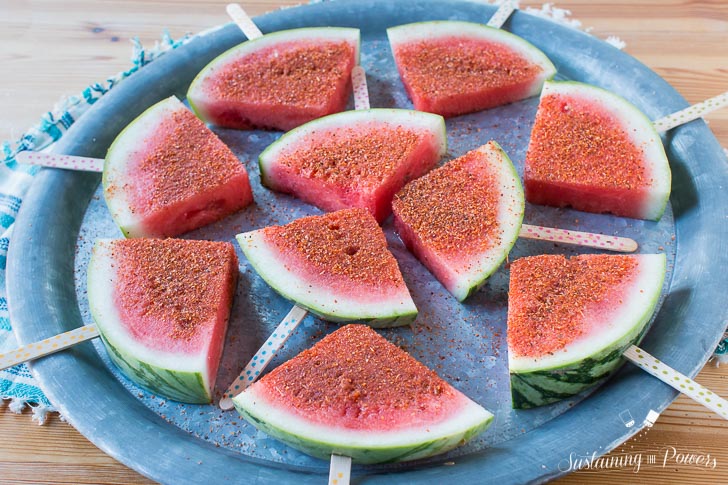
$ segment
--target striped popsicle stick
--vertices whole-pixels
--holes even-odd
[[[665,364],[644,350],[632,345],[623,353],[624,357],[634,363],[642,369],[657,378],[714,412],[725,419],[728,419],[728,402],[724,399],[688,377]]]
[[[633,252],[639,247],[635,240],[628,238],[616,236],[608,236],[599,234],[538,226],[523,224],[520,231],[519,236],[523,238],[543,240],[566,244],[570,244],[625,253]]]
[[[256,353],[240,374],[227,389],[219,403],[220,408],[224,410],[229,410],[234,407],[232,399],[244,390],[257,379],[260,374],[267,366],[277,352],[288,339],[307,314],[307,310],[295,305],[294,306]]]
[[[365,110],[370,109],[370,105],[365,70],[360,66],[355,66],[351,72],[354,101],[355,110]]]
[[[79,343],[99,336],[98,330],[96,326],[91,324],[36,342],[20,347],[4,354],[0,354],[0,371],[21,363],[45,356],[75,345]]]
[[[29,164],[47,167],[74,170],[79,171],[102,172],[104,167],[104,159],[92,158],[41,152],[24,151],[17,154],[15,158],[20,163]]]
[[[331,457],[328,484],[331,485],[349,485],[350,481],[351,463],[352,462],[350,457],[334,454],[332,454]]]
[[[716,96],[672,114],[668,115],[653,122],[653,125],[657,131],[662,132],[666,131],[678,126],[702,117],[706,114],[724,107],[728,106],[728,91]]]
[[[257,39],[263,36],[263,34],[240,5],[235,3],[231,3],[226,6],[226,10],[228,14],[235,23],[249,40]]]
[[[507,0],[500,5],[497,10],[489,20],[486,25],[489,27],[500,29],[510,16],[517,8],[516,2],[511,0]]]

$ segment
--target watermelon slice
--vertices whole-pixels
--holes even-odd
[[[255,127],[288,130],[317,118],[344,110],[351,91],[351,70],[358,63],[360,39],[358,29],[326,27],[294,29],[276,32],[241,44],[227,51],[208,64],[193,81],[186,96],[195,113],[206,122],[223,127],[246,129]]]
[[[415,109],[439,114],[449,117],[487,109],[537,95],[546,79],[550,79],[556,73],[556,69],[549,59],[536,47],[519,37],[502,30],[475,23],[456,21],[435,21],[407,24],[387,29],[387,33],[400,76],[414,105]]]
[[[513,407],[526,408],[547,404],[570,397],[594,385],[612,373],[622,362],[622,354],[627,347],[640,341],[655,310],[661,294],[666,268],[665,254],[643,254],[639,255],[581,255],[568,259],[559,255],[545,255],[522,258],[511,264],[508,317],[508,345]]]
[[[104,197],[112,216],[126,237],[161,237],[178,235],[218,220],[245,207],[253,201],[247,171],[230,149],[175,97],[170,97],[152,106],[125,128],[109,148],[105,161],[103,176]]]
[[[326,211],[355,207],[367,208],[380,223],[390,214],[392,197],[408,180],[419,177],[435,166],[446,150],[446,131],[443,118],[437,115],[409,110],[387,109],[373,109],[344,112],[318,119],[289,132],[267,148],[259,157],[263,184],[274,190],[290,193]]]
[[[608,212],[617,215],[640,219],[659,220],[665,209],[671,190],[671,172],[660,137],[648,118],[635,107],[619,96],[597,87],[577,82],[547,82],[543,90],[526,158],[524,175],[526,199],[532,203],[559,207],[570,206],[578,210],[599,213]]]
[[[190,403],[210,403],[238,275],[238,261],[231,243],[168,239],[131,239],[126,240],[97,240],[88,269],[88,298],[92,314],[110,358],[128,378],[153,392],[173,400]]]
[[[492,141],[407,184],[394,198],[393,207],[395,228],[407,247],[458,300],[462,301],[479,288],[487,278],[501,265],[518,237],[524,213],[523,191],[517,173],[509,158],[496,142]]]
[[[337,322],[359,320],[378,327],[405,325],[415,318],[417,311],[393,256],[388,250],[384,233],[368,211],[356,208],[343,210],[319,216],[304,217],[283,226],[272,226],[238,235],[237,239],[245,255],[258,274],[274,289],[283,296],[324,319]]]
[[[354,462],[363,463],[397,462],[422,458],[446,452],[470,439],[485,429],[494,416],[458,391],[426,367],[368,327],[361,325],[347,325],[329,335],[312,347],[272,371],[233,399],[235,407],[250,423],[272,436],[306,453],[327,460],[334,453],[351,457]]]

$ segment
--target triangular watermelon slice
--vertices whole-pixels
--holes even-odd
[[[417,310],[405,284],[394,256],[388,250],[384,233],[370,213],[364,209],[347,209],[319,216],[304,217],[283,226],[272,226],[238,235],[237,239],[245,255],[255,270],[270,286],[284,297],[329,321],[364,321],[370,325],[379,327],[409,324],[416,316]]]
[[[387,33],[400,76],[414,105],[415,109],[439,114],[449,117],[487,109],[537,95],[546,79],[550,79],[557,71],[546,55],[524,39],[502,30],[475,23],[458,21],[434,21],[408,24],[387,29]]]
[[[524,213],[523,191],[517,174],[509,158],[496,142],[492,141],[407,184],[394,198],[393,205],[395,227],[403,242],[433,274],[458,300],[462,301],[479,288],[487,278],[501,265],[518,237]]]
[[[272,436],[311,455],[328,460],[332,453],[348,456],[357,463],[373,463],[407,461],[443,453],[467,441],[485,429],[494,416],[458,391],[408,354],[363,325],[348,325],[329,335],[312,347],[272,371],[233,399],[236,408],[250,423]]]
[[[547,404],[571,397],[594,385],[612,373],[622,362],[622,354],[629,345],[639,343],[659,302],[666,270],[665,254],[643,254],[638,255],[581,255],[568,259],[560,255],[543,255],[518,259],[511,264],[508,317],[508,346],[513,404],[514,408],[527,408]]]
[[[293,194],[303,200],[328,211],[356,207],[367,208],[381,223],[391,212],[391,201],[394,194],[409,180],[419,177],[435,166],[446,150],[446,130],[443,118],[437,115],[409,110],[387,109],[370,109],[344,112],[315,120],[287,133],[265,150],[259,157],[263,184],[275,190]]]
[[[634,106],[619,96],[597,87],[577,82],[548,82],[544,85],[526,158],[524,175],[526,199],[532,203],[559,207],[570,206],[578,210],[652,220],[658,220],[664,212],[671,190],[671,172],[660,137],[649,119]]]
[[[186,96],[194,111],[206,122],[223,127],[242,129],[259,128],[271,128],[285,131],[317,118],[344,110],[351,92],[351,70],[358,63],[360,39],[358,29],[332,27],[295,29],[276,32],[243,43],[223,53],[207,65],[193,81]]]
[[[105,161],[103,176],[104,197],[113,218],[126,237],[161,237],[178,235],[218,220],[241,209],[254,201],[246,169],[227,146],[175,97],[170,97],[152,106],[125,128],[109,148]]]
[[[125,240],[97,240],[88,269],[88,298],[92,314],[111,359],[127,377],[153,392],[173,400],[191,403],[210,403],[238,275],[238,261],[231,243],[169,239],[130,239]]]

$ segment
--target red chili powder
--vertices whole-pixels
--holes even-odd
[[[165,336],[169,339],[186,341],[193,340],[200,329],[208,327],[216,319],[222,296],[233,291],[237,274],[238,261],[231,243],[169,239],[129,239],[112,242],[111,251],[117,274],[116,289],[117,305],[131,327],[132,334],[152,342]]]
[[[215,188],[228,181],[230,177],[243,171],[244,167],[231,150],[192,113],[186,109],[181,109],[171,114],[156,130],[164,135],[146,141],[152,144],[144,158],[137,164],[128,168],[128,176],[147,181],[149,185],[132,183],[124,184],[124,188],[130,195],[132,212],[148,213],[185,200],[193,196]],[[133,192],[135,187],[139,189],[138,193]]]
[[[649,182],[644,165],[644,154],[642,149],[634,145],[629,135],[614,116],[594,106],[592,101],[573,96],[549,95],[541,100],[539,106],[526,159],[526,168],[529,177],[536,180],[575,183],[606,188],[624,188],[629,189],[648,186]]]
[[[430,96],[445,94],[465,94],[484,89],[527,82],[531,81],[542,69],[516,53],[509,47],[499,43],[481,40],[473,40],[454,37],[408,43],[398,48],[396,54],[399,67],[411,86],[423,95]]]
[[[320,179],[334,184],[355,188],[364,185],[377,186],[393,173],[412,153],[417,147],[420,137],[417,133],[399,126],[394,127],[384,123],[368,127],[364,130],[347,128],[335,129],[317,136],[314,146],[299,150],[295,150],[281,157],[280,163],[295,170],[298,174],[311,179]]]
[[[500,231],[497,221],[500,199],[497,178],[488,169],[484,155],[474,150],[407,184],[394,198],[393,207],[399,218],[417,234],[425,246],[439,252],[458,256],[483,252],[498,242]]]
[[[637,258],[624,255],[582,255],[567,259],[561,255],[542,255],[518,259],[510,265],[510,277],[508,323],[508,350],[519,356],[536,357],[554,353],[564,348],[590,328],[590,322],[584,316],[588,309],[610,298],[620,286],[625,284],[633,277],[638,266]]]
[[[347,325],[327,336],[315,345],[266,375],[259,383],[270,399],[284,403],[285,407],[300,415],[324,424],[331,424],[351,429],[390,430],[396,426],[402,427],[431,422],[433,418],[445,419],[450,412],[457,412],[452,403],[457,394],[456,390],[432,371],[365,325]]]
[[[297,41],[268,48],[235,60],[223,67],[210,88],[216,99],[231,101],[240,101],[264,104],[303,105],[314,106],[327,102],[342,76],[347,74],[344,69],[355,54],[354,48],[347,42],[323,42],[309,43]]]
[[[268,240],[284,254],[292,252],[292,257],[297,261],[303,260],[304,271],[316,276],[331,279],[333,283],[337,281],[352,281],[377,288],[406,287],[395,259],[388,250],[385,235],[371,214],[365,209],[357,208],[342,210],[320,216],[314,216],[298,219],[284,226],[274,226],[263,229]]]

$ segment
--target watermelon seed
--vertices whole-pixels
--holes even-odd
[[[355,246],[350,246],[345,249],[346,254],[350,256],[354,256],[359,250],[359,248]]]

